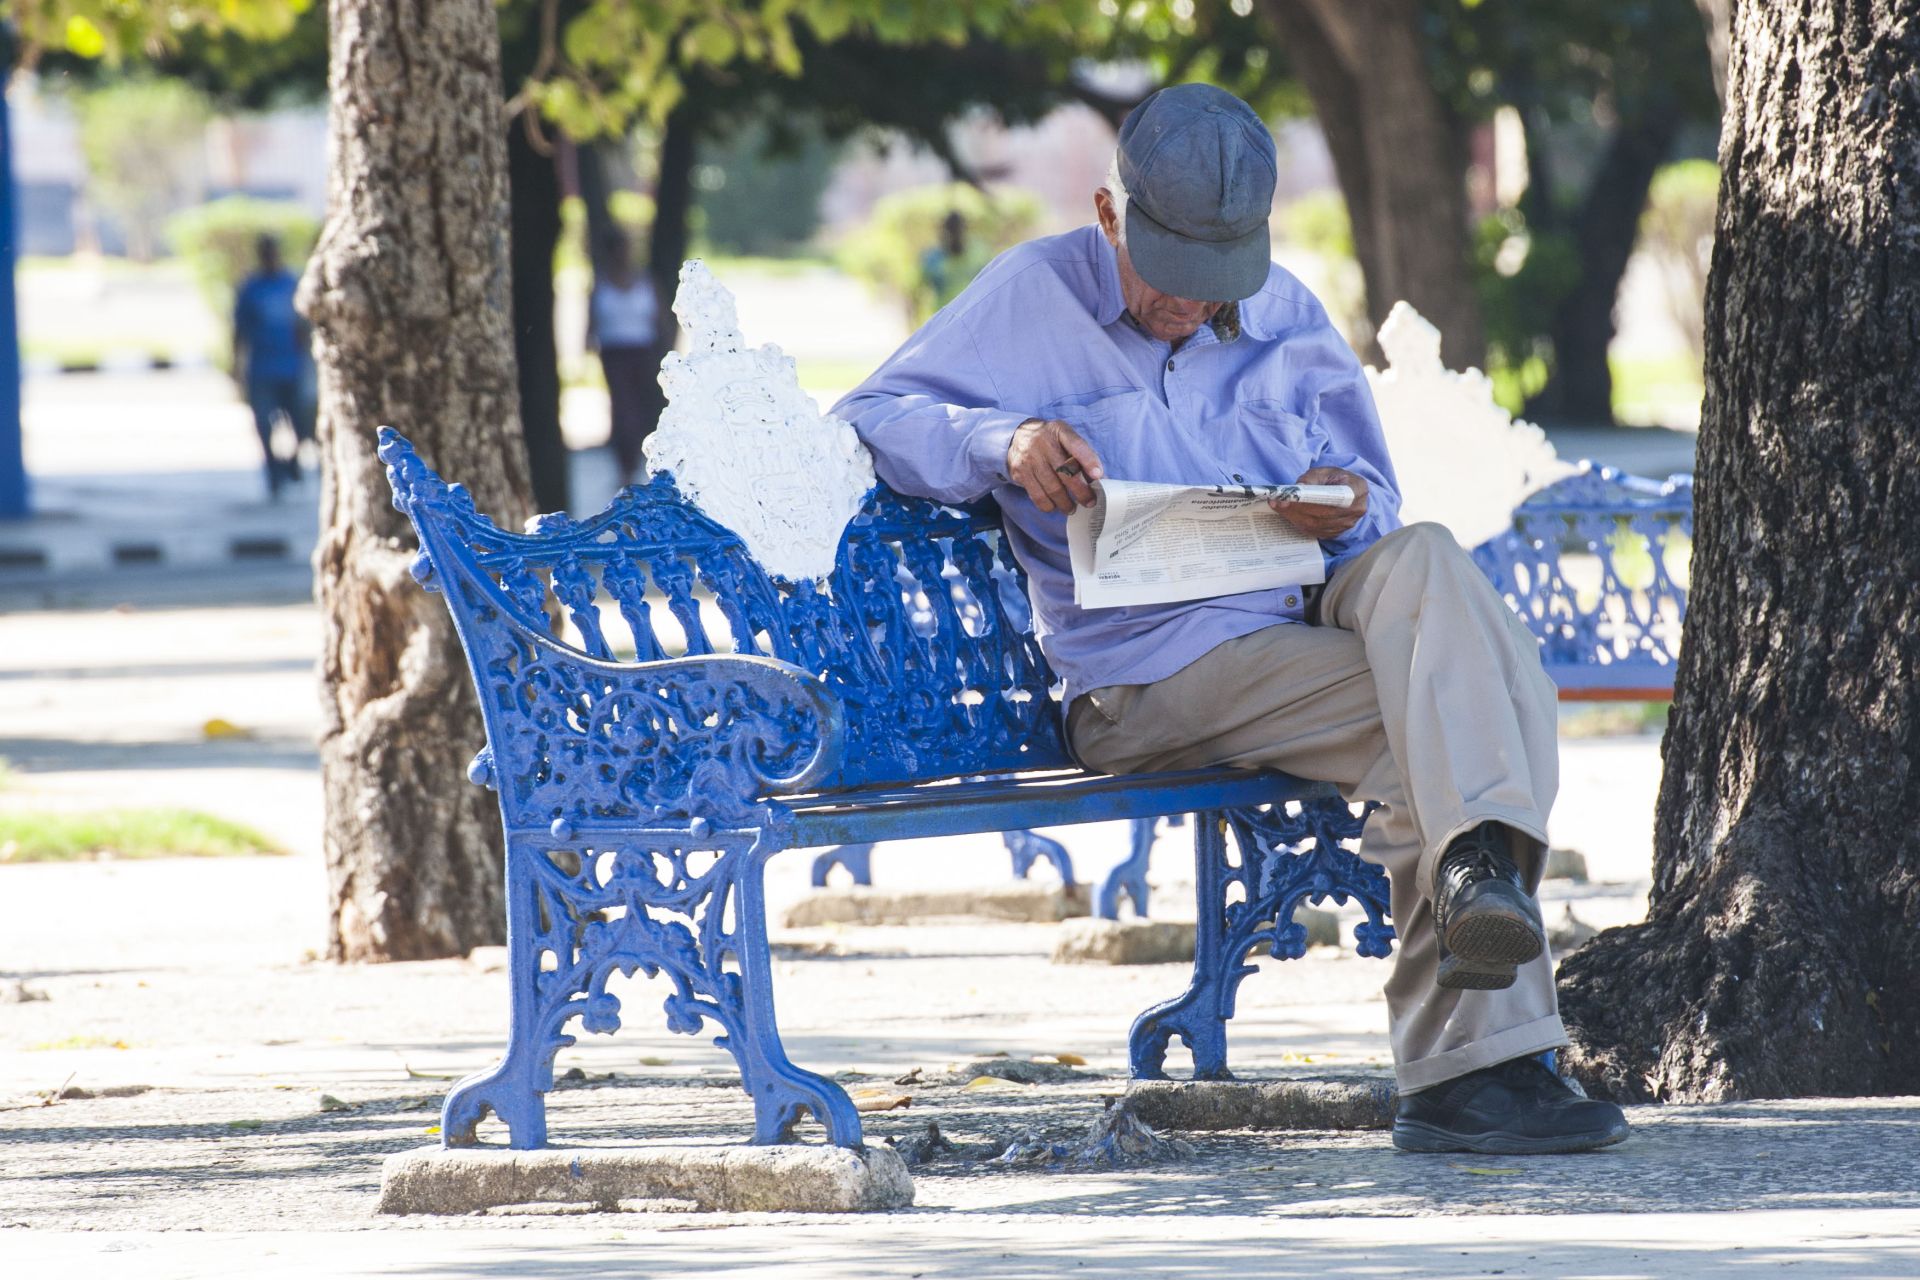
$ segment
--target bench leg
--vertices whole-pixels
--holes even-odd
[[[1096,896],[1095,913],[1101,919],[1118,920],[1120,897],[1123,892],[1132,900],[1135,914],[1142,919],[1148,918],[1147,904],[1149,893],[1147,878],[1151,854],[1157,838],[1159,823],[1163,820],[1156,818],[1137,818],[1130,821],[1130,852],[1128,857],[1109,871],[1103,880]]]
[[[1026,878],[1035,864],[1042,859],[1052,863],[1065,886],[1071,887],[1076,883],[1070,855],[1060,842],[1028,830],[1002,832],[1004,843],[1011,857],[1013,873],[1016,879]]]
[[[1192,1053],[1195,1079],[1230,1079],[1226,1064],[1225,1025],[1231,1014],[1232,991],[1242,974],[1228,979],[1221,962],[1227,929],[1225,893],[1229,877],[1225,845],[1226,823],[1221,812],[1198,813],[1193,820],[1196,878],[1197,925],[1193,976],[1184,994],[1147,1010],[1135,1022],[1129,1035],[1130,1068],[1135,1079],[1165,1079],[1164,1060],[1172,1038],[1179,1037]],[[1152,831],[1149,824],[1145,844],[1150,852]],[[1135,825],[1136,850],[1141,840],[1141,828]]]
[[[811,866],[811,886],[817,888],[827,887],[829,874],[836,865],[845,867],[851,876],[853,885],[870,887],[873,883],[871,864],[875,843],[863,843],[835,846],[816,855]]]
[[[667,976],[673,988],[663,1005],[669,1030],[698,1035],[711,1022],[716,1044],[732,1052],[756,1108],[755,1142],[785,1142],[803,1109],[821,1118],[836,1145],[856,1147],[862,1142],[858,1116],[844,1090],[830,1080],[795,1067],[785,1057],[775,1024],[761,876],[766,858],[753,831],[690,832],[650,830],[626,833],[596,849],[563,838],[515,839],[508,857],[509,958],[513,1016],[508,1049],[500,1066],[457,1084],[443,1108],[443,1142],[448,1146],[474,1146],[476,1126],[490,1110],[507,1124],[514,1149],[538,1148],[546,1142],[545,1102],[557,1053],[576,1042],[566,1027],[577,1018],[587,1032],[610,1033],[622,1024],[620,999],[606,988],[613,975]]]
[[[1386,874],[1344,845],[1359,838],[1366,821],[1336,796],[1326,795],[1268,808],[1211,812],[1195,817],[1197,935],[1193,977],[1185,993],[1140,1015],[1128,1039],[1132,1074],[1140,1079],[1165,1079],[1164,1060],[1172,1038],[1178,1036],[1193,1054],[1195,1079],[1227,1079],[1225,1027],[1233,1015],[1239,984],[1257,968],[1246,959],[1261,948],[1280,960],[1300,958],[1307,949],[1306,929],[1292,918],[1303,902],[1359,900],[1368,918],[1356,927],[1356,949],[1360,955],[1385,958],[1391,951],[1389,889]],[[1232,829],[1238,860],[1227,861],[1226,834]],[[1227,900],[1234,884],[1240,888],[1239,901]]]

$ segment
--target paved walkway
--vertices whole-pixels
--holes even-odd
[[[286,858],[0,866],[0,991],[47,997],[0,1005],[0,1256],[5,1274],[513,1276],[743,1274],[810,1276],[1536,1276],[1741,1275],[1791,1264],[1799,1275],[1890,1276],[1920,1273],[1920,1102],[1832,1099],[1635,1111],[1633,1140],[1591,1158],[1525,1159],[1403,1156],[1378,1133],[1201,1134],[1192,1160],[1134,1171],[1066,1172],[950,1155],[916,1171],[918,1207],[898,1217],[788,1219],[640,1213],[387,1221],[371,1214],[383,1154],[429,1143],[448,1081],[494,1061],[505,1023],[500,955],[370,968],[315,963],[326,928],[311,673],[317,621],[306,602],[253,603],[257,584],[204,576],[124,599],[74,588],[77,612],[37,610],[0,617],[0,751],[14,766],[0,806],[184,803],[258,824],[293,850]],[[873,1140],[916,1136],[932,1120],[954,1141],[1003,1144],[1026,1132],[1071,1139],[1124,1087],[1124,1032],[1133,1014],[1183,986],[1181,967],[1054,967],[1054,926],[930,922],[914,927],[787,931],[775,962],[783,1026],[797,1062],[913,1096],[911,1108],[868,1117]],[[667,1034],[656,1015],[663,991],[641,979],[617,985],[632,1025],[564,1052],[552,1111],[555,1142],[738,1142],[751,1124],[730,1058],[704,1041]],[[1231,1038],[1236,1068],[1254,1076],[1385,1069],[1383,966],[1327,947],[1296,963],[1265,962],[1244,988]],[[1605,926],[1643,911],[1657,741],[1641,736],[1564,742],[1566,788],[1553,835],[1587,853],[1594,884],[1553,883],[1548,907]],[[1005,853],[986,838],[883,847],[875,868],[882,883],[987,884],[1005,878]],[[1087,1060],[1047,1084],[967,1090],[963,1083],[1002,1060],[1064,1054]],[[1122,855],[1123,827],[1061,829],[1088,876]],[[1159,848],[1156,909],[1180,912],[1186,855],[1178,835]],[[806,892],[804,855],[774,860],[773,911]],[[252,735],[208,740],[201,728],[217,715]]]

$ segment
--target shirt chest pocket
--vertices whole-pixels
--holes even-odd
[[[1042,415],[1066,421],[1093,446],[1107,475],[1115,479],[1191,485],[1212,485],[1231,481],[1232,465],[1199,435],[1175,422],[1167,406],[1148,392],[1131,387],[1065,399],[1047,406]]]
[[[1234,457],[1248,460],[1247,480],[1257,483],[1293,483],[1326,451],[1325,429],[1288,409],[1284,403],[1276,399],[1250,398],[1236,402],[1232,422],[1222,426],[1229,439],[1227,449]]]

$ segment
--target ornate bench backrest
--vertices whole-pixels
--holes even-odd
[[[1692,536],[1692,479],[1682,475],[1657,483],[1608,468],[1589,468],[1531,495],[1515,510],[1512,527],[1474,548],[1473,557],[1542,644],[1542,663],[1563,692],[1619,696],[1664,697],[1672,687],[1687,599],[1686,573]]]
[[[1024,576],[1001,536],[995,508],[957,509],[875,488],[843,538],[834,572],[820,583],[791,583],[769,576],[731,533],[684,500],[667,474],[624,490],[603,513],[582,521],[558,514],[539,517],[528,534],[504,532],[476,510],[463,488],[443,483],[398,435],[387,432],[380,447],[399,506],[412,517],[425,549],[415,575],[444,589],[463,630],[505,627],[547,643],[558,628],[562,646],[602,662],[643,662],[684,655],[735,653],[783,659],[819,677],[843,704],[846,730],[844,760],[819,786],[833,788],[1068,765],[1051,675],[1032,635]],[[513,671],[488,672],[470,643],[477,681],[512,680]],[[504,687],[489,701],[501,711],[515,704]]]

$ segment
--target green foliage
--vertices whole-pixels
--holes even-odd
[[[216,316],[230,316],[236,286],[251,272],[256,260],[256,246],[261,235],[273,235],[280,244],[282,256],[289,270],[299,274],[320,230],[316,221],[295,203],[231,196],[180,212],[167,222],[167,236],[174,249],[189,265],[206,302]]]
[[[1345,201],[1339,191],[1329,189],[1300,196],[1279,209],[1280,236],[1284,243],[1315,255],[1322,261],[1324,279],[1319,283],[1319,297],[1337,326],[1357,345],[1366,338],[1367,323],[1364,282],[1356,256],[1351,221]]]
[[[818,204],[840,150],[811,128],[784,146],[776,146],[765,123],[754,120],[721,141],[701,146],[693,177],[699,208],[704,215],[703,242],[709,251],[731,254],[767,254],[806,244],[818,228]]]
[[[939,242],[942,221],[956,211],[966,220],[969,250],[956,269],[959,282],[948,289],[951,294],[993,256],[1032,236],[1041,216],[1041,203],[1028,192],[1001,189],[988,194],[966,183],[909,189],[886,197],[875,205],[869,222],[846,237],[836,255],[842,269],[902,301],[916,324],[936,309],[925,279],[923,256]]]
[[[1579,281],[1581,266],[1572,238],[1565,233],[1533,231],[1520,209],[1508,208],[1485,217],[1476,225],[1473,248],[1475,281],[1480,296],[1488,342],[1488,372],[1502,407],[1519,414],[1527,399],[1543,389],[1552,373],[1551,325],[1556,310]]]
[[[561,204],[561,232],[556,248],[556,271],[589,271],[590,265],[587,250],[587,216],[584,202],[579,196],[564,198]],[[627,237],[631,245],[644,246],[655,218],[655,202],[652,196],[645,193],[622,189],[611,192],[608,197],[608,213],[613,222]]]
[[[196,168],[209,108],[203,95],[181,82],[142,76],[111,82],[80,95],[77,102],[81,146],[88,168],[90,190],[101,205],[117,217],[125,233],[130,253],[139,260],[151,260],[157,247],[160,221],[185,199],[187,176]]]
[[[62,51],[84,59],[100,59],[115,65],[136,54],[163,53],[195,33],[227,32],[253,42],[280,40],[291,32],[299,18],[312,7],[312,0],[12,0],[7,13],[30,52]]]
[[[1700,159],[1666,165],[1655,174],[1640,224],[1640,245],[1660,263],[1670,314],[1685,337],[1696,365],[1703,360],[1703,311],[1706,284],[1714,233],[1720,175],[1716,162]]]
[[[66,861],[104,857],[141,858],[184,856],[238,856],[285,853],[280,846],[251,828],[200,812],[177,808],[95,810],[83,812],[0,810],[0,863]]]

